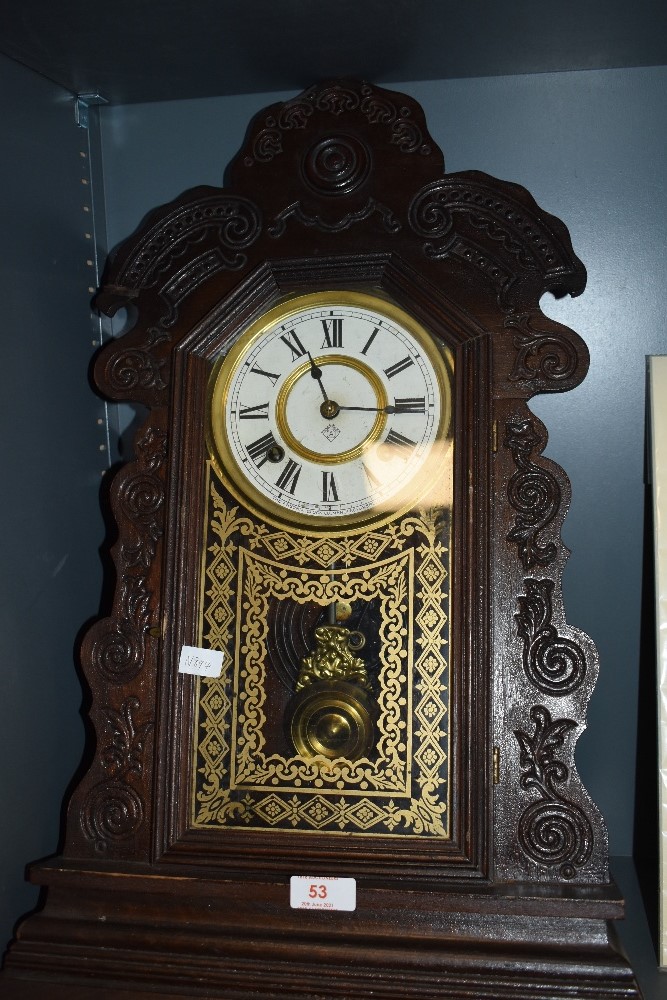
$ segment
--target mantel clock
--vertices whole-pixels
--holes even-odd
[[[70,797],[63,855],[32,868],[32,879],[47,888],[44,909],[24,922],[8,955],[3,983],[8,998],[105,998],[372,998],[638,998],[638,988],[612,933],[624,906],[609,876],[605,825],[577,775],[573,753],[598,670],[594,644],[564,618],[560,584],[566,553],[559,534],[570,496],[566,474],[542,455],[547,431],[526,404],[535,393],[571,390],[584,378],[589,358],[581,338],[539,311],[544,292],[579,294],[586,279],[563,224],[540,209],[526,190],[474,171],[448,175],[416,102],[403,95],[346,80],[318,86],[257,116],[220,189],[200,186],[152,213],[110,260],[96,303],[104,313],[130,307],[134,326],[98,354],[94,377],[105,396],[147,407],[132,459],[113,479],[115,591],[108,615],[90,628],[81,647],[94,733],[89,769]]]

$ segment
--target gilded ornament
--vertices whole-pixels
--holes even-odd
[[[343,626],[327,625],[315,629],[316,651],[303,659],[300,673],[295,688],[297,692],[315,681],[336,680],[351,682],[361,685],[366,691],[373,692],[365,661],[354,655],[352,650],[362,648],[364,640],[360,633],[351,631]]]

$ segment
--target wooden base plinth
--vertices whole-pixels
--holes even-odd
[[[609,920],[621,915],[622,905],[613,885],[563,893],[555,887],[520,886],[447,892],[361,888],[355,913],[290,910],[288,883],[227,881],[137,869],[135,873],[50,867],[35,872],[36,880],[49,884],[45,907],[23,923],[8,953],[0,983],[2,1000],[174,1000],[185,997],[213,1000],[286,1000],[464,1000],[636,1000],[641,996],[631,970],[617,946]]]

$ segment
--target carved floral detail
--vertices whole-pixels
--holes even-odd
[[[116,684],[125,683],[137,675],[143,667],[145,648],[145,638],[150,625],[151,616],[149,607],[150,593],[146,588],[144,576],[131,576],[123,578],[120,585],[119,612],[115,618],[116,626],[106,631],[93,645],[93,665],[107,681]]]
[[[137,539],[134,544],[123,545],[122,554],[127,569],[137,566],[147,569],[154,559],[157,543],[163,532],[162,525],[162,507],[164,500],[164,489],[162,481],[156,474],[139,473],[128,478],[123,485],[119,494],[119,502],[127,515],[135,524],[139,530]]]
[[[552,596],[554,585],[553,580],[539,580],[527,578],[524,582],[526,594],[518,598],[519,611],[515,615],[518,632],[524,643],[523,660],[524,669],[530,681],[544,693],[557,696],[569,694],[582,684],[586,671],[586,660],[582,648],[570,639],[560,636],[552,623]]]
[[[152,719],[142,722],[135,721],[135,714],[141,705],[136,697],[129,697],[117,710],[110,706],[104,706],[102,710],[105,717],[107,730],[111,733],[111,741],[102,750],[101,759],[103,765],[111,777],[124,779],[131,774],[143,775],[143,760],[147,737],[154,726]]]
[[[560,788],[569,778],[569,770],[556,753],[562,748],[566,737],[578,724],[571,719],[553,719],[545,706],[537,705],[531,709],[530,717],[535,726],[534,734],[530,735],[520,730],[515,730],[515,735],[520,747],[520,765],[523,771],[520,781],[522,789],[537,791],[541,799],[530,804],[520,817],[518,828],[518,842],[525,854],[532,860],[542,865],[559,866],[561,878],[569,879],[574,877],[577,869],[587,862],[593,848],[593,834],[589,821],[580,808],[563,796]]]
[[[253,145],[253,157],[247,157],[245,161],[246,165],[251,165],[254,160],[261,163],[269,162],[282,152],[282,139],[280,131],[270,124],[255,137]]]
[[[122,396],[137,389],[145,390],[150,389],[162,390],[166,387],[167,383],[164,377],[165,361],[151,355],[151,349],[155,344],[147,344],[142,348],[128,348],[118,351],[113,357],[107,372],[107,378],[113,393]]]
[[[118,710],[106,705],[102,710],[112,740],[101,751],[101,761],[111,780],[101,782],[94,786],[86,797],[82,812],[82,827],[85,835],[95,842],[95,849],[99,852],[105,852],[111,843],[124,840],[135,834],[142,824],[144,816],[144,805],[141,797],[128,781],[130,775],[142,776],[147,735],[154,728],[152,720],[137,722],[134,717],[140,703],[136,697],[129,697]]]
[[[165,490],[159,472],[166,458],[166,434],[150,426],[137,441],[137,457],[133,473],[121,479],[117,499],[118,505],[135,529],[135,539],[123,543],[117,563],[119,581],[113,615],[97,625],[91,652],[92,665],[109,684],[117,685],[129,682],[141,672],[145,661],[147,637],[150,633],[152,620],[151,593],[147,585],[147,574],[156,553],[157,540],[162,533],[161,519]],[[130,838],[138,831],[144,820],[144,804],[138,792],[129,782],[131,776],[141,777],[143,771],[146,740],[154,725],[153,719],[137,719],[140,701],[132,695],[117,708],[110,704],[102,706],[105,729],[110,738],[101,748],[99,759],[108,777],[91,788],[85,798],[81,814],[81,824],[85,836],[94,841],[96,852],[106,851],[112,843]]]
[[[149,328],[144,342],[128,349],[122,342],[109,355],[103,378],[108,393],[115,398],[137,398],[136,391],[160,393],[168,386],[169,370],[161,349],[171,338],[170,329],[177,320],[181,303],[208,278],[221,271],[242,269],[247,263],[246,249],[259,237],[262,227],[260,210],[247,199],[220,193],[175,208],[153,225],[135,245],[129,258],[120,268],[112,284],[103,288],[100,297],[100,307],[111,314],[120,306],[136,300],[139,290],[157,287],[163,310],[157,323]],[[194,256],[195,249],[201,245],[203,249]],[[185,259],[181,267],[177,266],[180,258]]]
[[[151,593],[147,586],[147,573],[156,555],[157,544],[163,532],[162,521],[164,498],[164,486],[158,472],[166,457],[166,434],[149,427],[137,443],[136,472],[122,479],[118,494],[118,504],[134,527],[134,537],[125,541],[121,547],[118,569],[120,581],[114,615],[108,619],[106,631],[101,630],[105,623],[101,623],[100,631],[92,649],[93,666],[110,682],[116,684],[127,682],[138,674],[144,663],[146,638],[152,622]]]
[[[358,109],[360,103],[358,93],[351,88],[338,84],[326,85],[322,90],[314,92],[314,105],[318,111],[327,111],[336,116],[340,114]]]
[[[167,449],[167,438],[165,433],[150,426],[139,440],[138,438],[136,447],[137,455],[143,469],[153,472],[157,471],[165,461]]]
[[[280,107],[277,121],[272,123],[282,130],[303,129],[307,126],[308,119],[313,113],[314,108],[311,102],[302,99],[299,97],[291,101]],[[268,125],[269,119],[266,120]]]
[[[546,566],[556,558],[557,548],[553,541],[541,546],[537,536],[553,519],[560,507],[561,493],[558,481],[552,473],[531,461],[532,451],[541,450],[544,441],[536,431],[533,421],[526,419],[507,421],[505,445],[511,452],[518,469],[509,480],[507,490],[509,503],[518,512],[515,523],[506,539],[517,544],[519,555],[525,569],[530,569],[537,564]]]

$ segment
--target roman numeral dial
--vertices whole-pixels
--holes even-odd
[[[402,309],[363,292],[322,292],[299,297],[274,308],[241,334],[213,372],[211,391],[211,456],[239,501],[281,522],[327,531],[363,525],[399,509],[409,510],[439,477],[436,465],[446,443],[451,409],[450,373],[442,346]]]

